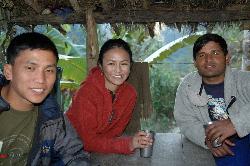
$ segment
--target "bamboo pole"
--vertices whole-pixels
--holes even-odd
[[[96,24],[93,14],[93,12],[91,8],[88,8],[86,12],[86,20],[87,26],[86,24],[87,34],[87,41],[86,39],[87,45],[86,51],[87,49],[86,59],[87,57],[87,67],[89,72],[95,65],[96,67],[97,62],[99,49],[98,44],[98,40]]]

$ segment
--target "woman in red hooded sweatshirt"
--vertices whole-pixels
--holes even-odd
[[[84,82],[83,82],[73,98],[72,103],[66,114],[73,125],[84,142],[85,150],[90,152],[113,153],[130,154],[137,148],[144,148],[152,144],[153,140],[145,133],[141,131],[137,132],[134,136],[122,136],[123,132],[131,118],[133,109],[136,102],[136,92],[133,86],[126,82],[129,75],[132,63],[132,52],[128,44],[121,39],[110,39],[104,43],[100,51],[97,67],[93,68]]]

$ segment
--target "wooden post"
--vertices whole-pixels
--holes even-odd
[[[87,53],[87,57],[86,55],[87,61],[87,65],[88,71],[95,66],[96,66],[97,62],[99,49],[98,44],[98,39],[97,32],[96,23],[94,18],[92,9],[91,8],[86,11],[86,20],[87,26],[86,24],[87,34],[87,49],[86,47]]]
[[[243,48],[242,64],[242,70],[245,70],[250,71],[250,34],[249,30],[244,30]]]
[[[126,128],[125,133],[129,135],[133,134],[139,130],[141,129],[141,125],[140,120],[143,119],[149,118],[153,110],[151,95],[149,81],[149,67],[147,62],[134,62],[128,81],[130,83],[134,86],[137,92],[137,100],[133,113],[132,117],[129,123]]]

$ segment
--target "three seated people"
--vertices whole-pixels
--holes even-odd
[[[132,52],[128,44],[120,39],[111,39],[105,42],[101,48],[97,66],[93,68],[74,96],[69,110],[64,115],[55,100],[50,94],[56,80],[56,70],[58,59],[58,52],[53,42],[47,36],[34,32],[17,35],[10,43],[6,52],[7,62],[4,66],[3,71],[6,80],[1,77],[0,120],[0,165],[86,165],[90,164],[88,152],[130,154],[139,148],[144,148],[152,145],[153,141],[145,132],[139,131],[132,136],[124,136],[123,133],[132,116],[132,112],[136,102],[137,94],[133,86],[126,81],[129,76],[132,64]],[[206,34],[198,38],[193,47],[193,58],[197,72],[190,73],[182,81],[177,90],[175,103],[174,116],[182,132],[189,140],[202,147],[210,150],[214,157],[217,165],[236,165],[239,161],[245,165],[250,165],[250,139],[249,135],[250,129],[250,85],[250,73],[236,70],[230,68],[230,56],[228,52],[226,41],[220,36],[216,34]],[[213,122],[204,130],[204,125],[211,121]],[[214,146],[216,142],[219,146]]]

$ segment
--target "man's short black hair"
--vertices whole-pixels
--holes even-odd
[[[46,36],[42,34],[35,32],[29,32],[27,33],[23,33],[19,35],[18,35],[12,39],[6,51],[6,56],[8,65],[9,64],[14,64],[15,62],[16,57],[18,56],[20,52],[28,49],[32,50],[36,49],[47,50],[53,52],[54,56],[55,55],[57,62],[59,58],[58,56],[58,52],[54,43]]]
[[[219,44],[225,56],[229,53],[228,52],[227,44],[224,38],[218,35],[219,34],[213,34],[210,33],[203,35],[197,39],[195,43],[194,42],[193,51],[193,59],[196,60],[196,56],[198,52],[202,49],[202,47],[208,43],[208,42],[212,41]]]

